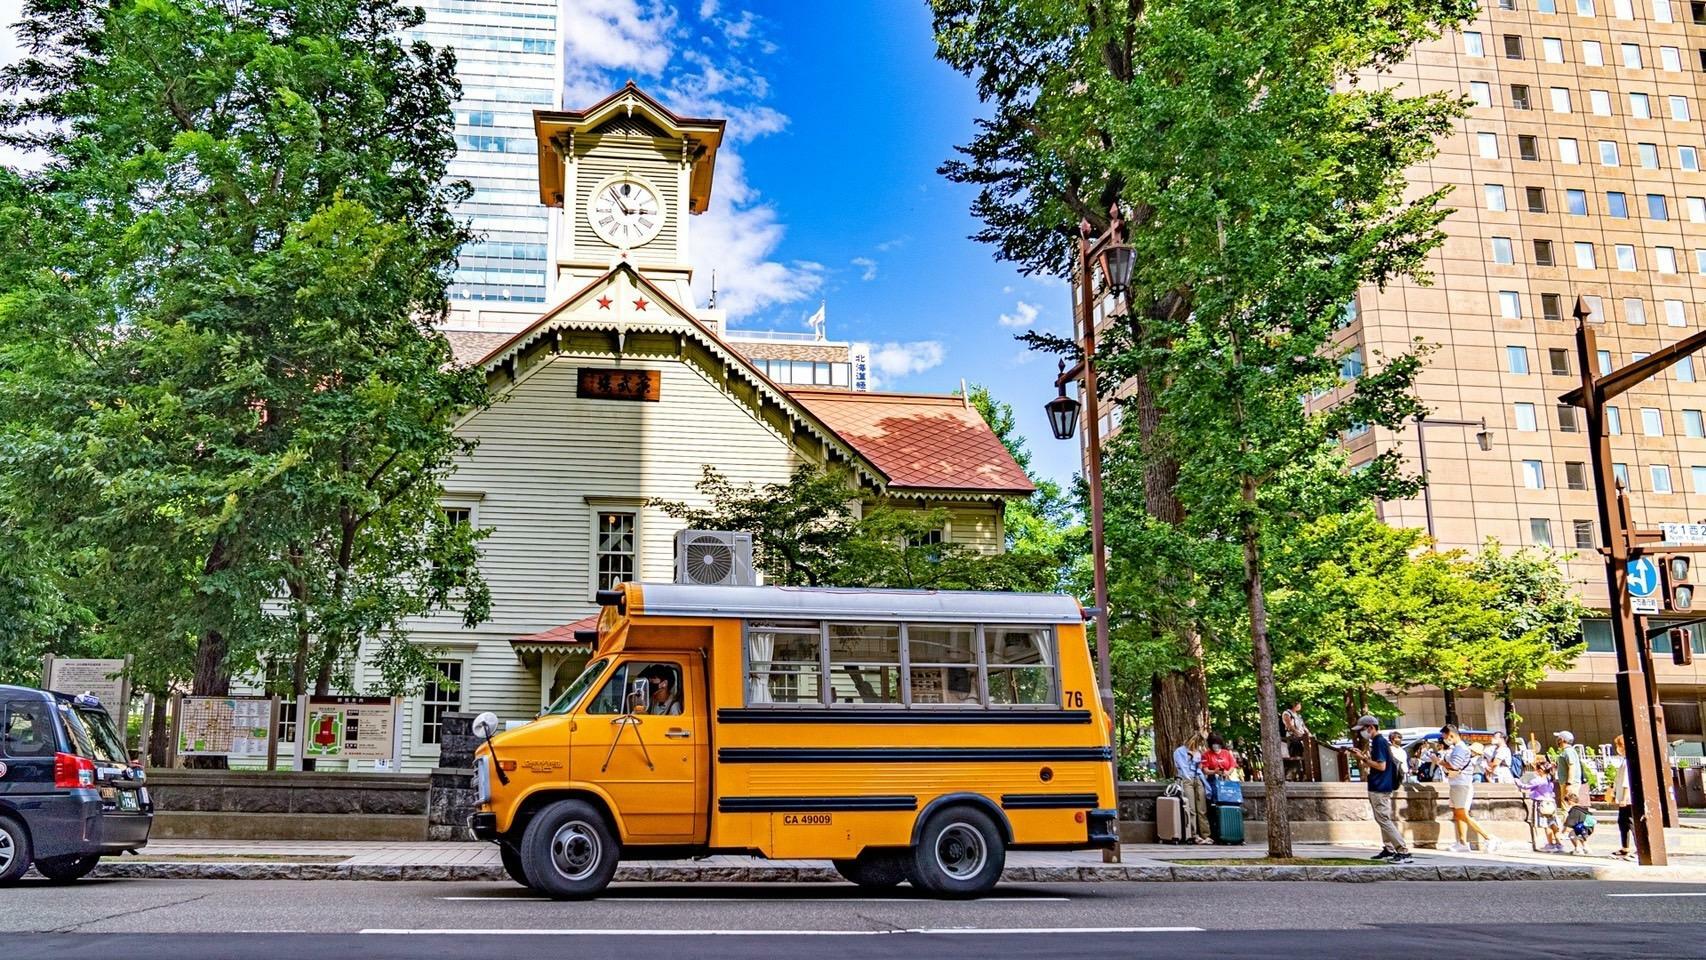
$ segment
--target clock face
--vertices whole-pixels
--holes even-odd
[[[638,180],[619,178],[602,186],[590,201],[587,212],[594,232],[608,242],[619,247],[631,247],[643,245],[656,237],[661,229],[664,213],[662,200],[649,188]]]

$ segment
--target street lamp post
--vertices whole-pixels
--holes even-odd
[[[1099,411],[1099,393],[1096,369],[1095,272],[1099,264],[1109,293],[1118,299],[1127,293],[1134,263],[1134,251],[1124,243],[1124,228],[1116,205],[1110,212],[1110,225],[1100,236],[1093,236],[1089,222],[1080,223],[1078,277],[1078,311],[1081,319],[1080,360],[1068,369],[1063,364],[1056,381],[1059,395],[1044,406],[1056,439],[1071,439],[1078,416],[1079,402],[1065,394],[1066,383],[1080,381],[1085,417],[1086,468],[1089,492],[1094,590],[1096,608],[1095,629],[1099,695],[1105,714],[1112,720],[1115,707],[1110,665],[1109,612],[1102,484],[1102,458]],[[1117,806],[1118,756],[1117,743],[1112,764]],[[1117,846],[1110,859],[1119,859]]]
[[[1414,416],[1417,434],[1426,531],[1430,539],[1437,542],[1431,496],[1431,489],[1428,482],[1428,464],[1426,448],[1426,429],[1431,426],[1477,428],[1476,439],[1478,447],[1483,451],[1490,451],[1492,435],[1486,424],[1485,418],[1474,420],[1429,418],[1425,412]],[[1454,724],[1458,722],[1454,690],[1442,690],[1447,723]]]

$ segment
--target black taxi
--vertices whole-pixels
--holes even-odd
[[[151,827],[153,809],[140,768],[131,766],[123,739],[98,698],[0,684],[0,885],[15,883],[33,866],[49,880],[70,881],[87,875],[104,855],[115,855],[145,845]]]

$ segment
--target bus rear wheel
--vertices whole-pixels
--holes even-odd
[[[860,853],[856,859],[839,859],[833,861],[833,866],[839,874],[849,881],[862,887],[877,889],[885,889],[895,887],[906,879],[906,851],[886,851],[868,850]]]
[[[615,873],[620,853],[618,843],[602,813],[590,804],[579,800],[562,800],[547,806],[532,818],[524,832],[520,846],[522,871],[532,887],[557,899],[585,899],[595,896],[607,887]]]
[[[1000,879],[1005,864],[1005,841],[999,828],[988,814],[971,806],[954,806],[936,813],[926,823],[912,852],[909,877],[914,884],[937,896],[959,898],[976,896],[990,891]]]

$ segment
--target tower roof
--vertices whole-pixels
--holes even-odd
[[[713,177],[715,156],[723,137],[726,120],[718,119],[682,117],[671,111],[629,81],[624,87],[590,107],[573,111],[534,111],[534,122],[539,148],[539,181],[541,202],[548,206],[562,206],[564,193],[564,172],[558,151],[571,137],[592,134],[612,121],[638,115],[670,139],[684,141],[693,159],[693,173],[689,189],[688,208],[691,213],[703,213],[708,207]]]

